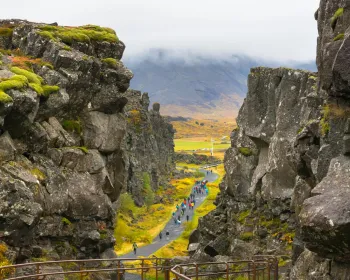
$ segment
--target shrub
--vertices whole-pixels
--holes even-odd
[[[0,36],[3,37],[11,37],[13,33],[13,28],[1,27],[0,28]]]
[[[245,156],[248,157],[252,155],[253,155],[253,151],[248,147],[241,147],[238,149],[239,153],[240,153]]]
[[[128,211],[135,209],[135,204],[130,194],[126,193],[120,195],[120,206],[119,210],[120,212],[125,214],[129,212]]]
[[[320,122],[321,128],[321,134],[322,136],[326,136],[329,133],[330,129],[329,121],[330,115],[330,107],[328,104],[323,107],[323,111],[322,112],[323,116]]]
[[[131,110],[129,113],[128,122],[131,123],[138,128],[140,126],[141,120],[141,115],[140,111],[136,110]]]
[[[144,172],[143,175],[143,191],[145,195],[145,203],[148,208],[152,205],[154,204],[154,193],[151,187],[150,182],[150,175],[146,172]]]
[[[201,178],[205,177],[205,174],[204,173],[199,171],[200,170],[196,170],[193,174],[194,178]]]
[[[106,59],[102,59],[102,62],[106,63],[108,66],[112,67],[116,67],[117,65],[117,60],[113,58],[104,58]]]
[[[342,34],[339,34],[333,39],[334,41],[343,40],[345,35],[343,34],[345,33],[340,33]]]

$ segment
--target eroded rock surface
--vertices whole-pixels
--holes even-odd
[[[110,255],[115,243],[114,232],[119,195],[123,192],[129,191],[139,206],[145,204],[142,189],[145,174],[151,178],[151,186],[154,191],[162,184],[166,184],[167,178],[174,168],[173,129],[159,114],[159,104],[155,106],[158,110],[148,111],[149,101],[147,93],[128,90],[130,80],[134,74],[120,62],[125,47],[112,30],[93,26],[66,29],[55,25],[39,24],[16,20],[0,21],[0,27],[10,31],[6,36],[0,35],[0,85],[0,200],[0,240],[8,244],[12,262],[21,262],[36,258],[48,259],[95,258]],[[72,36],[69,32],[84,32]],[[12,83],[7,88],[1,82]]]

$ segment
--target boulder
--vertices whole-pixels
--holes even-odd
[[[308,248],[313,251],[324,257],[333,258],[339,261],[346,262],[350,262],[350,236],[347,234],[350,229],[350,215],[346,214],[350,212],[350,206],[349,201],[350,195],[350,191],[349,187],[350,183],[350,158],[343,156],[332,159],[327,176],[312,190],[313,197],[306,199],[300,214],[300,219],[302,231],[302,238]]]

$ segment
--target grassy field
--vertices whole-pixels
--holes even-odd
[[[220,140],[225,136],[228,138],[232,131],[236,127],[236,123],[234,120],[230,121],[220,120],[201,120],[191,119],[187,121],[173,121],[171,122],[174,127],[176,131],[175,136],[176,139],[189,138],[195,138],[210,139],[211,137]]]
[[[186,139],[176,139],[174,140],[175,144],[175,151],[190,151],[207,148],[207,149],[211,149],[212,145],[211,142],[207,141],[196,141],[196,139],[190,139],[192,140]],[[215,150],[225,150],[230,147],[230,143],[220,144],[222,143],[215,143],[214,141],[214,152],[215,154]]]
[[[212,203],[215,201],[216,197],[219,192],[219,188],[218,186],[222,179],[225,173],[223,163],[215,168],[213,168],[214,172],[219,173],[219,178],[215,182],[207,184],[209,190],[209,194],[205,200],[196,210],[192,221],[183,223],[184,231],[179,238],[171,242],[157,251],[154,255],[158,257],[162,257],[167,258],[175,256],[185,256],[189,253],[187,251],[188,241],[189,237],[193,230],[197,228],[199,218],[203,217],[216,208],[216,206]]]

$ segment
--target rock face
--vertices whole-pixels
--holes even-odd
[[[106,255],[113,248],[115,241],[113,234],[119,195],[123,192],[129,191],[140,206],[144,204],[141,187],[144,173],[150,176],[154,191],[165,182],[174,168],[173,129],[156,111],[148,111],[149,102],[148,95],[128,89],[133,74],[120,62],[125,46],[116,36],[113,30],[92,25],[74,28],[70,28],[12,20],[0,21],[0,145],[0,239],[10,247],[12,261],[21,262],[35,258],[57,259],[66,258],[95,258]]]
[[[238,258],[245,258],[255,254],[263,254],[290,255],[293,264],[289,279],[350,279],[350,210],[349,175],[350,165],[349,150],[350,119],[349,94],[350,74],[348,64],[349,49],[350,1],[337,1],[321,0],[320,7],[315,14],[319,31],[317,60],[319,75],[298,70],[256,68],[251,70],[248,82],[249,91],[239,114],[237,121],[239,128],[233,135],[231,148],[226,152],[225,159],[226,175],[221,185],[221,192],[216,202],[218,208],[201,220],[199,224],[199,246],[192,258],[213,258],[218,255],[229,255]]]

